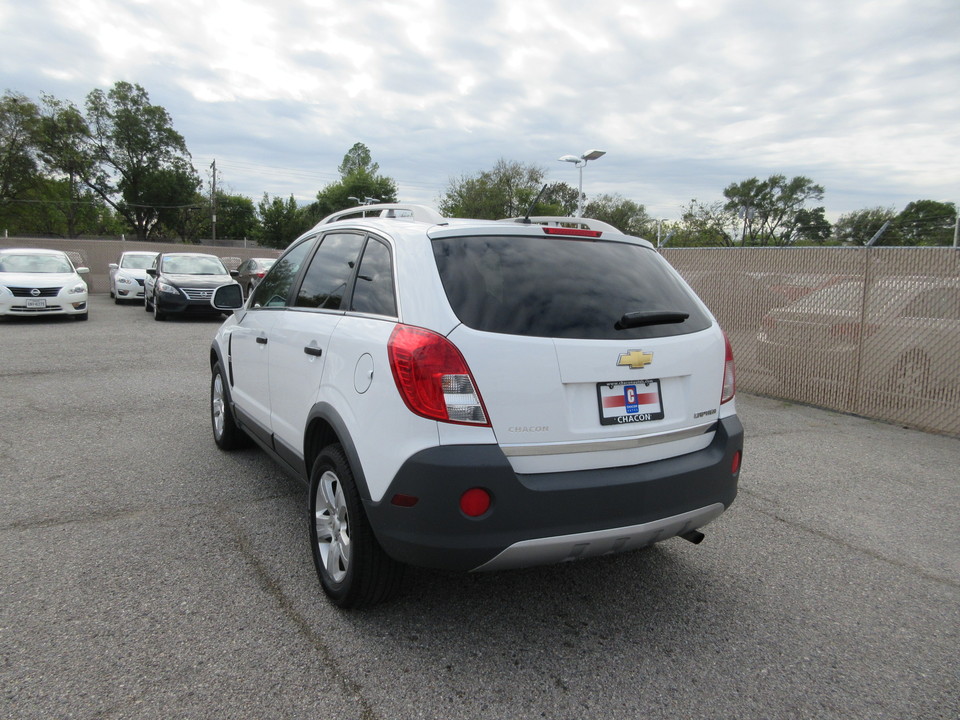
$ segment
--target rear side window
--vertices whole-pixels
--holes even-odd
[[[491,236],[439,238],[433,241],[434,254],[444,289],[454,312],[465,325],[481,331],[527,336],[587,339],[639,339],[686,334],[710,328],[710,317],[702,311],[688,289],[674,277],[666,262],[652,249],[627,243],[551,237]],[[618,329],[614,325],[626,314],[648,312],[688,313],[686,321]]]
[[[353,294],[351,309],[358,312],[396,317],[397,313],[393,282],[391,255],[388,246],[371,237],[368,241],[362,257]]]
[[[339,310],[353,275],[364,239],[362,235],[350,233],[330,233],[324,237],[307,270],[301,285],[295,304],[299,307]]]

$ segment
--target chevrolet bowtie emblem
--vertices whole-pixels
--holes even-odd
[[[631,351],[629,352],[620,354],[617,362],[617,366],[622,366],[629,367],[633,369],[640,369],[651,363],[653,359],[653,353],[646,353],[642,351]]]

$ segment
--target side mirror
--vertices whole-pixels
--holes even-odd
[[[240,274],[238,270],[231,270],[230,273],[231,277],[236,278],[240,276]]]
[[[111,263],[108,265],[108,269],[113,270],[117,270],[120,266],[116,263]]]
[[[240,285],[236,283],[220,286],[214,292],[210,302],[214,308],[223,312],[231,311],[239,308],[243,306],[243,298],[242,289]]]
[[[157,272],[156,268],[149,268],[145,270],[147,274],[148,275],[152,277],[157,277]]]
[[[90,273],[89,268],[85,267],[86,266],[82,266],[77,268],[76,267],[76,272],[80,275],[84,275]]]

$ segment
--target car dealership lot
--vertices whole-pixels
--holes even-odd
[[[106,295],[93,295],[88,324],[52,319],[0,322],[0,482],[2,487],[0,585],[1,717],[216,718],[306,717],[395,718],[590,718],[681,717],[956,718],[960,712],[958,667],[960,574],[960,441],[756,397],[737,398],[747,436],[740,496],[697,547],[676,538],[646,551],[574,564],[489,575],[462,575],[413,570],[400,600],[365,612],[341,612],[325,601],[306,550],[306,492],[255,449],[227,455],[214,448],[209,429],[207,350],[218,321],[184,318],[158,324],[139,306],[115,306]]]

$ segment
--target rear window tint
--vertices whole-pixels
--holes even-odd
[[[708,315],[702,311],[688,289],[674,277],[665,261],[652,249],[628,243],[547,237],[495,236],[439,238],[433,241],[435,259],[449,302],[460,321],[474,329],[496,333],[542,337],[593,339],[638,339],[678,335],[704,330],[712,324]],[[626,312],[688,312],[685,322],[653,325],[616,330],[614,326]]]

